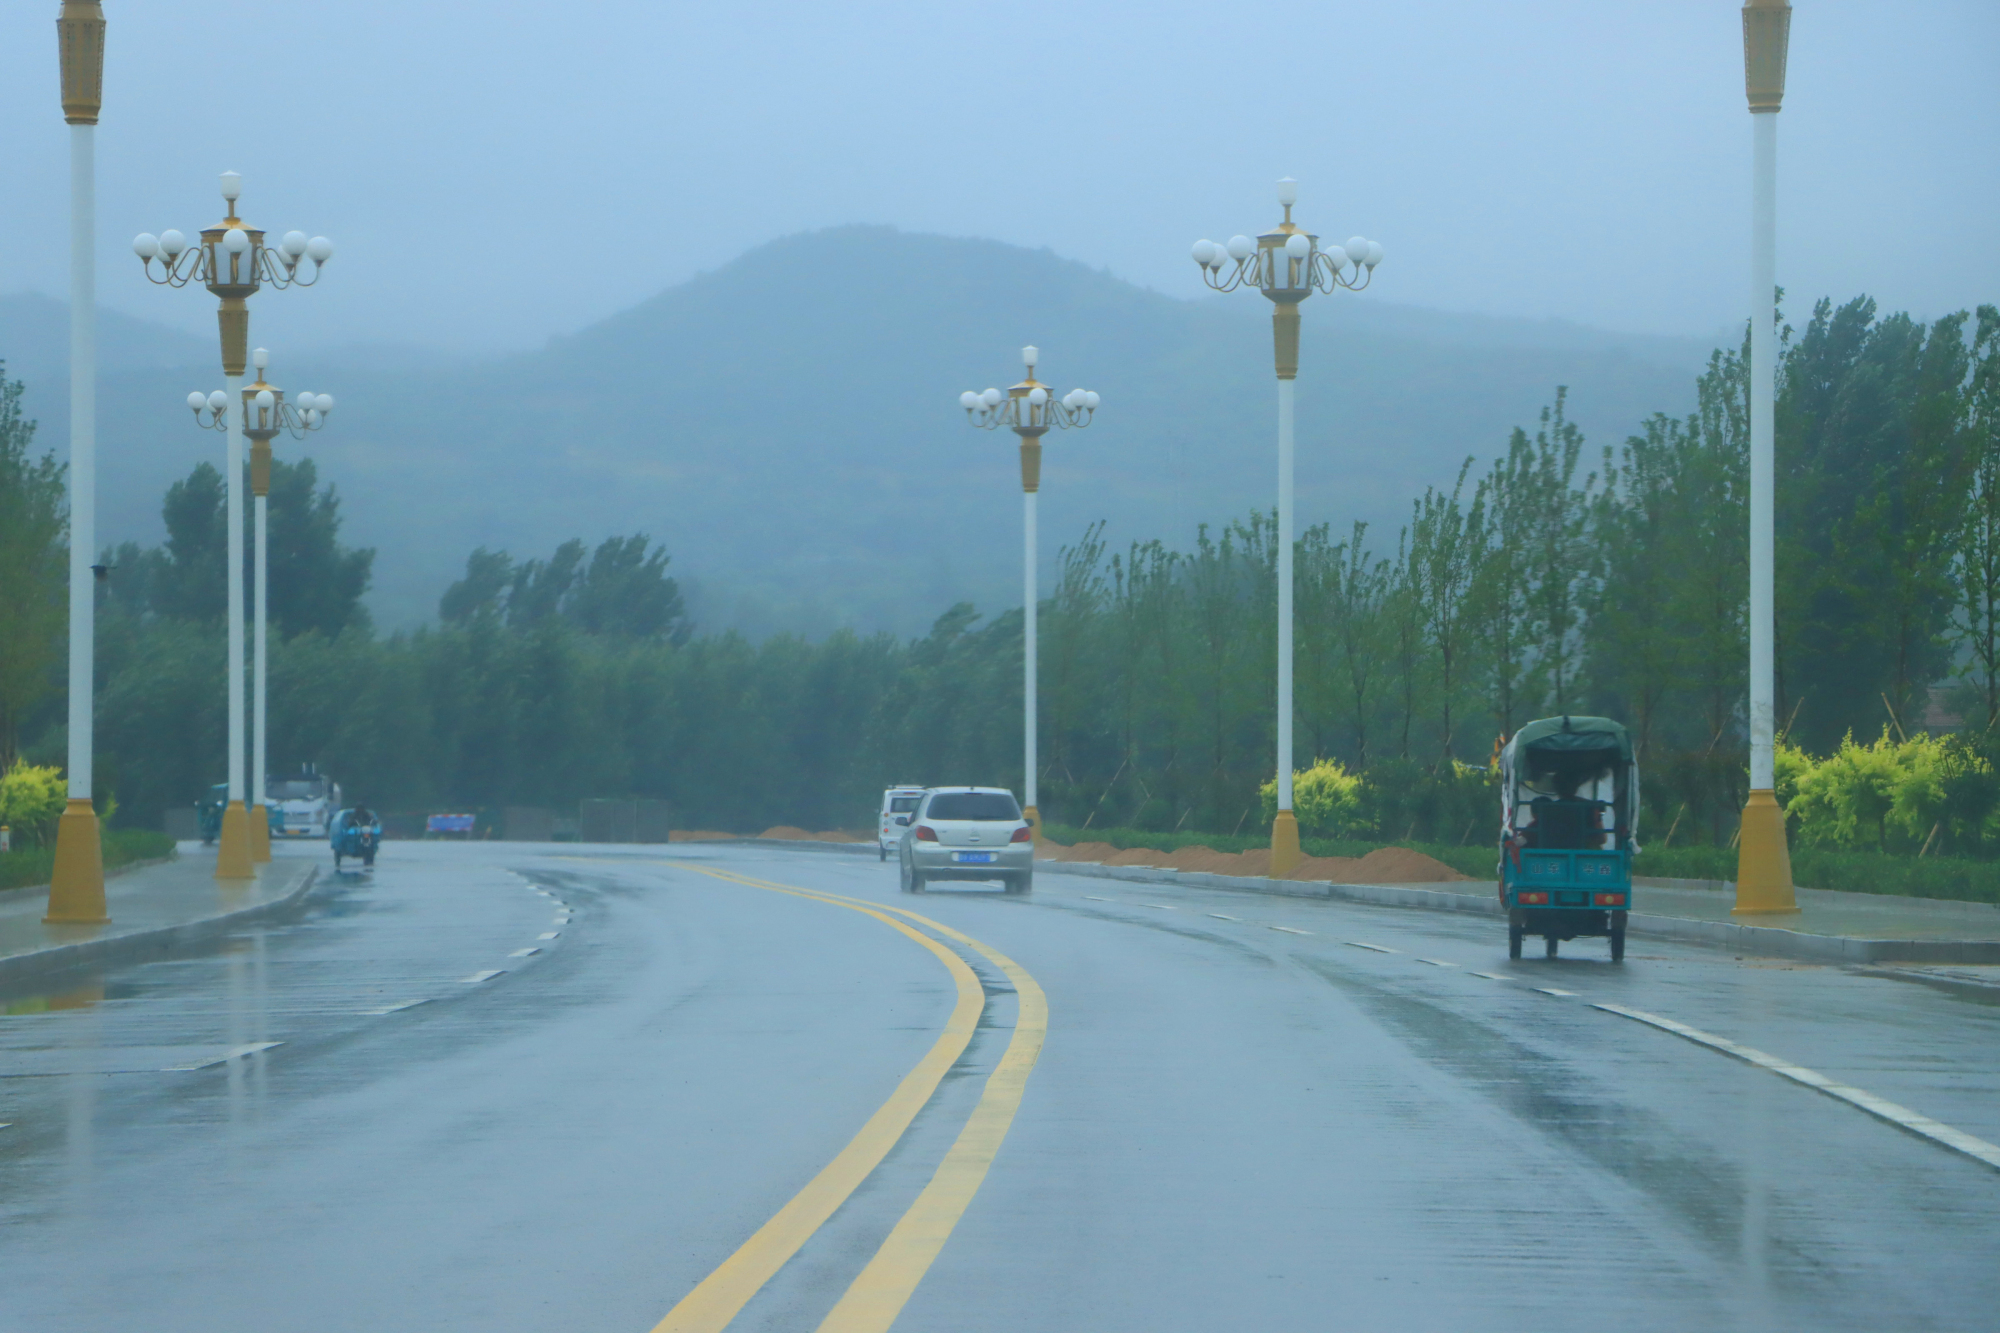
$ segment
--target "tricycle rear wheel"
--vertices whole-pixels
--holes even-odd
[[[1509,924],[1509,959],[1519,960],[1523,954],[1524,928],[1519,925]]]
[[[1611,962],[1618,963],[1623,961],[1625,952],[1626,934],[1624,926],[1616,926],[1610,933]]]

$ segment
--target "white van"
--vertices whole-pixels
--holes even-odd
[[[899,785],[886,789],[883,795],[878,828],[878,845],[879,859],[886,861],[889,852],[898,848],[904,831],[927,789],[921,786]]]

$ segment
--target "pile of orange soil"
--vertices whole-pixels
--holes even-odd
[[[1375,850],[1360,858],[1308,858],[1290,873],[1289,879],[1362,884],[1388,884],[1463,881],[1471,879],[1435,858],[1408,848],[1384,847]]]
[[[692,842],[733,839],[736,835],[724,832],[698,830],[670,830],[668,842]]]
[[[1171,863],[1168,854],[1152,849],[1144,848],[1132,848],[1119,851],[1104,859],[1102,863],[1109,866],[1139,866],[1161,868],[1168,867]]]
[[[1106,842],[1083,842],[1069,847],[1045,840],[1038,845],[1037,857],[1044,860],[1096,863],[1116,854],[1119,850]]]
[[[768,840],[785,840],[831,842],[854,842],[858,840],[851,835],[840,831],[811,832],[792,826],[774,826],[755,836]]]
[[[1096,863],[1118,866],[1147,866],[1193,872],[1252,877],[1269,875],[1270,849],[1256,848],[1240,853],[1220,852],[1202,845],[1183,847],[1170,854],[1148,849],[1119,850],[1106,843],[1086,843],[1067,848],[1045,841],[1039,851],[1044,860]],[[1408,848],[1384,847],[1359,858],[1307,858],[1286,877],[1293,880],[1366,884],[1420,883],[1462,881],[1469,878],[1439,860]]]

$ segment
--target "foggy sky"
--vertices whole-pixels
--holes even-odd
[[[1333,239],[1364,232],[1389,250],[1375,298],[1447,309],[1568,319],[1620,329],[1712,335],[1745,318],[1748,141],[1737,0],[1444,0],[1268,7],[1021,0],[1005,3],[587,3],[217,0],[198,6],[104,0],[110,29],[99,166],[102,302],[134,314],[210,332],[213,299],[147,287],[128,248],[134,232],[207,226],[221,217],[215,173],[240,170],[253,225],[328,234],[340,248],[320,290],[261,295],[253,305],[254,340],[293,348],[376,341],[466,351],[535,347],[782,234],[857,220],[1045,247],[1170,294],[1199,292],[1189,243],[1270,226],[1274,177],[1300,178],[1300,221]],[[1887,308],[1931,315],[1999,297],[2000,5],[1991,0],[1796,0],[1788,94],[1780,123],[1780,280],[1796,298],[1873,292]],[[0,99],[9,186],[0,205],[0,289],[66,293],[66,137],[58,106],[53,0],[7,5],[0,32]]]

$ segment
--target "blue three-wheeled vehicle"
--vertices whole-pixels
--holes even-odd
[[[337,872],[346,856],[360,859],[365,867],[372,868],[382,835],[381,824],[373,812],[363,806],[339,810],[332,822],[329,836]]]
[[[1518,731],[1501,752],[1502,819],[1499,894],[1509,922],[1509,957],[1521,958],[1524,936],[1539,935],[1545,940],[1547,957],[1556,957],[1559,941],[1584,936],[1608,936],[1612,961],[1622,961],[1633,890],[1631,872],[1639,798],[1638,774],[1627,729],[1609,718],[1564,716],[1529,722]]]

